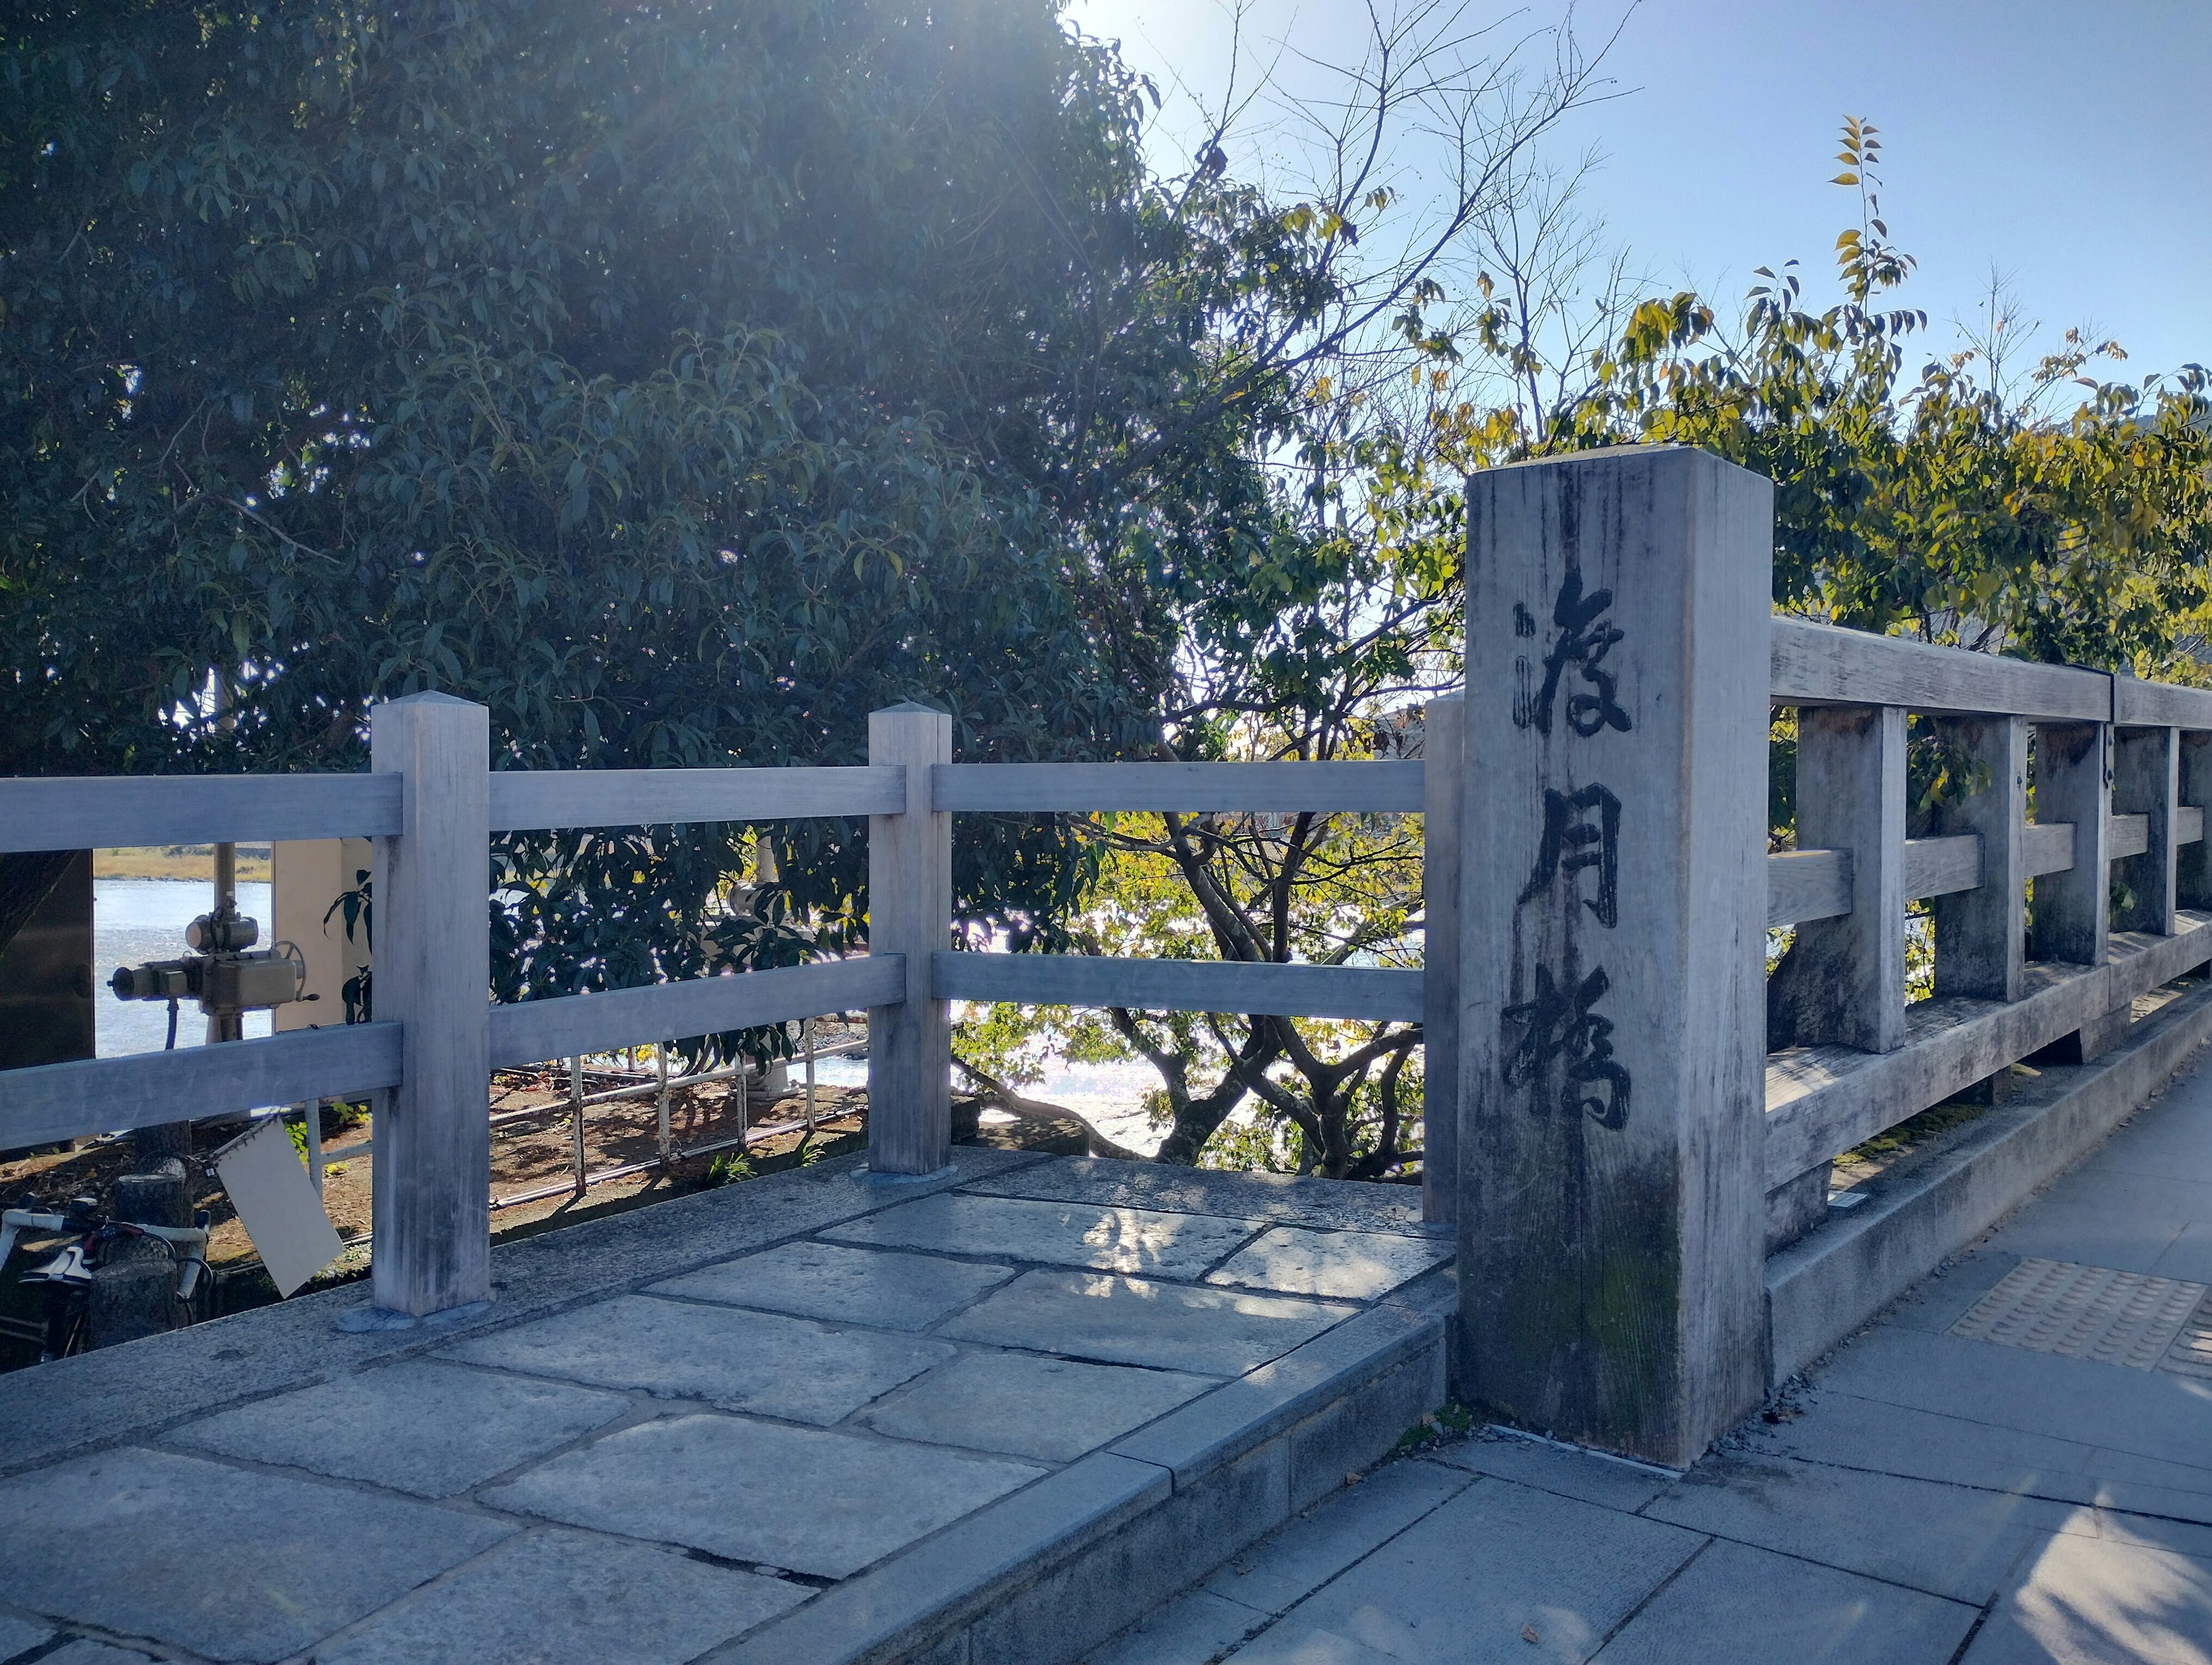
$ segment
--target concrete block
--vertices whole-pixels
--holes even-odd
[[[1961,1665],[2133,1665],[2133,1662],[2185,1662],[2212,1657],[2212,1563],[2196,1558],[2069,1534],[2039,1539],[2021,1561],[1996,1605],[1964,1656]]]
[[[1014,1269],[910,1254],[883,1253],[804,1240],[705,1268],[652,1286],[651,1292],[840,1322],[920,1331],[1014,1275]]]
[[[690,1414],[626,1428],[484,1493],[490,1506],[602,1531],[696,1548],[731,1560],[841,1579],[1039,1476],[1044,1471],[1030,1465],[850,1435],[708,1414]]]
[[[598,1386],[642,1389],[664,1397],[701,1399],[721,1407],[828,1426],[892,1388],[951,1358],[955,1350],[935,1340],[826,1328],[811,1321],[635,1296],[625,1296],[459,1343],[440,1352],[465,1362],[565,1378]]]
[[[1345,1486],[1352,1478],[1389,1455],[1405,1434],[1443,1404],[1444,1336],[1439,1333],[1433,1345],[1416,1356],[1359,1383],[1346,1395],[1292,1426],[1285,1437],[1289,1449],[1291,1509],[1304,1510]]]
[[[1245,1219],[1299,1224],[1322,1229],[1419,1231],[1422,1222],[1420,1196],[1414,1188],[1382,1183],[1336,1181],[1264,1173],[1218,1171],[1119,1159],[1059,1158],[968,1181],[959,1188],[967,1194],[1013,1196],[1214,1215]]]
[[[1823,1163],[1765,1194],[1764,1209],[1766,1253],[1771,1255],[1825,1222],[1829,1213],[1828,1200],[1833,1163]]]
[[[2059,1529],[2074,1510],[2066,1504],[1778,1458],[1712,1458],[1645,1510],[1646,1516],[1978,1606],[1988,1600],[2033,1532]]]
[[[1453,1245],[1440,1237],[1353,1231],[1322,1232],[1297,1226],[1271,1228],[1207,1276],[1207,1283],[1343,1299],[1373,1300],[1425,1273],[1451,1256]]]
[[[856,1420],[894,1437],[960,1446],[1055,1462],[1073,1461],[1219,1385],[1215,1378],[1015,1353],[972,1352],[936,1370],[891,1399],[860,1413]]]
[[[1407,1665],[1494,1661],[1507,1665],[1586,1661],[1610,1632],[1705,1543],[1698,1534],[1492,1479],[1468,1488],[1353,1566],[1294,1612],[1292,1620],[1360,1644]],[[1538,1634],[1534,1646],[1522,1635],[1525,1626]]]
[[[940,1335],[1085,1358],[1220,1376],[1241,1375],[1280,1356],[1359,1311],[1352,1306],[1226,1290],[1188,1287],[1097,1273],[1030,1272],[944,1326]]]
[[[1438,1449],[1431,1460],[1479,1474],[1485,1474],[1630,1514],[1640,1510],[1672,1482],[1669,1474],[1603,1454],[1486,1431]]]
[[[127,1449],[76,1460],[0,1484],[0,1600],[114,1632],[153,1638],[219,1658],[270,1662],[294,1654],[514,1533],[512,1522],[265,1473],[249,1473],[175,1452]],[[301,1553],[303,1545],[344,1545],[343,1554]],[[180,1537],[203,1547],[198,1553],[179,1553]]]
[[[1606,1665],[1670,1665],[1690,1659],[1727,1660],[1730,1665],[1858,1665],[1875,1661],[1949,1661],[1977,1618],[1973,1607],[1735,1543],[1714,1542],[1605,1646]]]
[[[1412,1461],[1386,1465],[1358,1486],[1347,1488],[1292,1521],[1276,1534],[1224,1565],[1205,1586],[1213,1595],[1268,1613],[1281,1613],[1466,1488],[1473,1480],[1468,1474],[1427,1461]]]
[[[804,1585],[708,1564],[682,1553],[590,1534],[550,1528],[520,1534],[388,1609],[316,1653],[317,1665],[482,1665],[482,1662],[527,1661],[532,1665],[594,1665],[617,1659],[628,1665],[677,1665],[801,1603],[811,1593]]]
[[[975,1660],[1059,1665],[1084,1659],[1089,1650],[1125,1627],[1132,1613],[1146,1610],[1205,1577],[1224,1559],[1271,1531],[1288,1516],[1288,1468],[1284,1441],[1269,1442],[1187,1488],[1178,1483],[1174,1494],[1077,1557],[1063,1562],[978,1617],[971,1627],[970,1647]]]
[[[1441,1357],[1443,1334],[1440,1321],[1400,1309],[1375,1309],[1358,1316],[1115,1444],[1115,1452],[1172,1469],[1180,1487],[1356,1393],[1367,1384],[1412,1361],[1425,1371]],[[1389,1428],[1388,1440],[1393,1443],[1434,1401]],[[1334,1466],[1335,1481],[1340,1483],[1346,1468],[1359,1465],[1347,1461]]]
[[[1267,1615],[1207,1591],[1195,1591],[1168,1604],[1125,1635],[1092,1652],[1089,1665],[1206,1665],[1267,1622]]]
[[[1170,1487],[1167,1476],[1157,1468],[1102,1455],[1085,1460],[973,1515],[963,1525],[828,1591],[799,1612],[717,1656],[717,1665],[857,1665],[893,1658],[968,1658],[972,1652],[959,1626],[997,1597],[1056,1563],[1078,1556],[1097,1540],[1165,1502]]]
[[[622,1416],[630,1407],[625,1397],[574,1387],[411,1360],[256,1402],[180,1428],[165,1437],[167,1443],[363,1481],[433,1498],[456,1495]]]
[[[1195,1279],[1243,1243],[1257,1228],[1256,1222],[1124,1207],[951,1194],[927,1197],[832,1229],[823,1235],[840,1241],[949,1251],[1171,1279]]]

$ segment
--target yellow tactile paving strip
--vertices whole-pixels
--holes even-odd
[[[2191,1321],[2206,1303],[2207,1285],[2033,1257],[2023,1261],[1949,1328],[1953,1335],[2145,1370],[2156,1369],[2186,1328],[2197,1337],[2194,1354],[2205,1374],[2212,1375],[2212,1328],[2196,1329]],[[2174,1368],[2191,1368],[2177,1360]]]

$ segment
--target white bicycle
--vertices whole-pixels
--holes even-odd
[[[192,1227],[177,1228],[118,1221],[100,1212],[94,1198],[78,1197],[61,1214],[27,1208],[0,1211],[0,1267],[4,1267],[22,1233],[66,1235],[72,1239],[57,1255],[23,1276],[19,1282],[40,1292],[45,1323],[40,1362],[48,1362],[84,1350],[93,1275],[112,1244],[135,1238],[155,1240],[166,1247],[178,1267],[177,1296],[190,1316],[191,1302],[205,1273],[212,1289],[212,1274],[205,1258],[210,1214],[198,1210]]]

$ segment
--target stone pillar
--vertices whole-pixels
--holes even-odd
[[[1465,787],[1466,705],[1462,696],[1431,700],[1424,716],[1424,1060],[1423,1201],[1425,1223],[1436,1227],[1449,1226],[1455,1218],[1457,1197],[1458,1070],[1461,815]]]
[[[2112,780],[2112,729],[2103,723],[2036,724],[2033,810],[2038,824],[2072,823],[2074,861],[2067,871],[2040,875],[2033,881],[2028,951],[2032,960],[2095,968],[2109,963],[2110,891],[2109,827]],[[2102,1054],[2124,1034],[2130,1016],[2124,1006],[2118,1012],[2104,1013],[2034,1056],[2040,1061],[2086,1065]]]
[[[901,765],[906,769],[906,812],[869,819],[869,941],[871,954],[904,954],[907,996],[900,1005],[869,1010],[868,1095],[869,1169],[878,1175],[923,1175],[940,1170],[951,1160],[950,1004],[933,996],[933,954],[951,948],[951,817],[933,809],[931,766],[951,761],[952,719],[946,714],[910,702],[870,715],[870,764]]]
[[[372,711],[372,769],[404,775],[401,835],[375,841],[373,871],[375,963],[373,1018],[404,1024],[403,1081],[386,1097],[374,1121],[373,1302],[379,1312],[416,1318],[488,1301],[490,1292],[489,1259],[489,712],[483,707],[432,692],[376,705]]]
[[[2015,1001],[2025,993],[2026,820],[2029,724],[2017,716],[1938,720],[1939,736],[1968,759],[1979,788],[1941,805],[1941,829],[1943,836],[1976,835],[1981,842],[1981,881],[1978,888],[1936,897],[1932,902],[1936,943],[1935,994]]]
[[[1460,1356],[1465,1391],[1490,1414],[1559,1437],[1668,1465],[1686,1465],[1762,1400],[1766,1369],[1763,1279],[1764,985],[1771,491],[1767,481],[1696,450],[1636,447],[1489,471],[1468,479],[1467,757],[1461,893]]]
[[[1800,923],[1791,952],[1793,1044],[1840,1044],[1877,1054],[1897,1050],[1905,1043],[1905,902],[1903,872],[1906,789],[1905,710],[1893,707],[1802,708],[1798,714],[1796,799],[1798,848],[1847,850],[1851,857],[1851,909],[1843,916]]]
[[[2178,796],[2180,805],[2203,809],[2212,799],[2212,732],[2185,732],[2180,738],[2178,772]],[[2177,907],[2195,910],[2212,909],[2212,836],[2179,845],[2177,855]]]

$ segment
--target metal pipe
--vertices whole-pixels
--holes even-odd
[[[659,1160],[665,1168],[671,1159],[670,1081],[668,1071],[669,1042],[664,1041],[656,1046],[658,1086],[656,1110]]]

